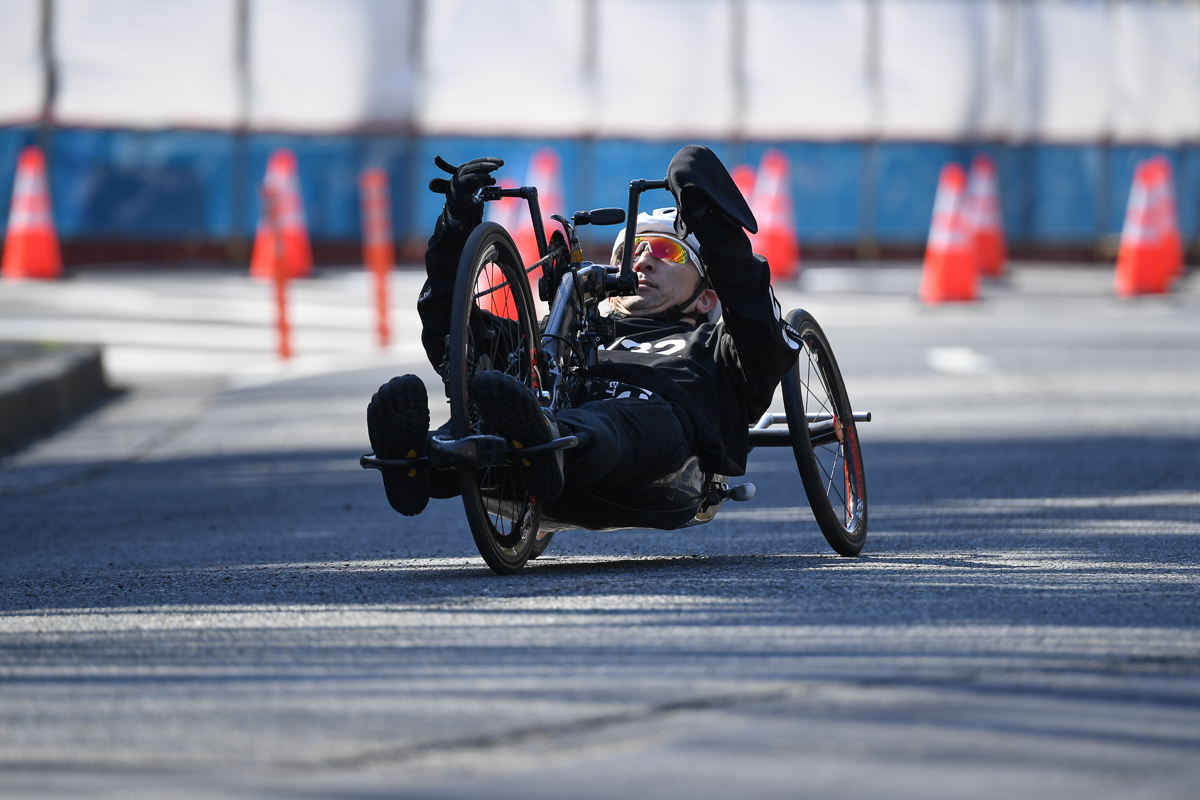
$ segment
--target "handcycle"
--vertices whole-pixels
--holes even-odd
[[[450,405],[450,434],[430,437],[425,457],[388,460],[369,453],[359,458],[361,467],[381,470],[456,469],[469,528],[483,560],[498,574],[513,574],[546,550],[555,532],[564,530],[675,529],[711,522],[725,501],[750,501],[756,492],[753,483],[730,484],[727,476],[703,472],[693,456],[677,470],[641,487],[613,492],[569,486],[556,501],[543,503],[523,490],[513,465],[517,459],[580,445],[580,438],[569,434],[536,446],[510,450],[503,438],[483,433],[467,387],[477,370],[501,370],[528,385],[551,412],[571,406],[582,390],[589,367],[597,363],[602,343],[611,337],[611,320],[600,312],[604,299],[637,294],[637,277],[633,269],[635,224],[626,225],[622,262],[618,267],[583,260],[576,228],[585,225],[614,225],[637,219],[641,193],[667,187],[666,181],[638,179],[630,182],[628,209],[604,208],[551,217],[562,227],[546,239],[536,187],[486,187],[479,193],[484,202],[516,197],[527,200],[540,258],[526,267],[508,230],[494,222],[482,222],[469,235],[458,264],[446,354],[441,370]],[[785,316],[787,334],[799,345],[797,362],[782,380],[784,413],[766,412],[748,431],[750,447],[790,447],[814,517],[829,545],[842,556],[858,556],[865,542],[868,521],[866,483],[856,422],[870,422],[871,414],[853,412],[832,348],[814,316],[798,308]],[[530,276],[539,269],[538,294],[551,308],[542,325],[537,321]]]

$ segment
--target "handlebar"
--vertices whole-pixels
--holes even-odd
[[[548,254],[548,246],[536,187],[525,186],[509,189],[495,185],[480,188],[480,198],[485,201],[491,201],[509,197],[523,198],[527,201],[539,254],[544,259]]]
[[[633,258],[633,242],[636,232],[636,224],[641,194],[646,191],[668,188],[667,180],[652,180],[638,179],[630,182],[628,211],[622,215],[620,209],[597,209],[590,212],[577,212],[573,217],[574,225],[587,224],[609,225],[627,221],[622,260],[618,273],[605,275],[603,291],[609,296],[632,296],[637,294],[637,280],[632,268]],[[535,266],[540,265],[550,255],[540,209],[536,187],[522,187],[506,189],[496,185],[480,189],[480,199],[487,201],[508,197],[524,198],[528,203],[540,257]]]
[[[578,211],[573,214],[572,223],[577,226],[587,224],[604,226],[624,223],[626,218],[625,211],[619,208],[600,208],[589,211]]]
[[[626,217],[627,222],[621,267],[618,276],[606,276],[605,289],[610,296],[631,296],[637,294],[637,280],[632,268],[633,256],[633,243],[636,232],[636,226],[640,197],[644,191],[667,188],[667,182],[663,180],[651,180],[638,179],[630,182],[628,211]]]

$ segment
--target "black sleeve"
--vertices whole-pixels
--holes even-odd
[[[471,232],[482,220],[482,209],[465,221],[458,221],[444,210],[437,221],[425,255],[427,278],[417,302],[417,308],[422,324],[422,343],[432,366],[440,371],[444,359],[446,336],[450,333],[453,297],[458,265],[465,244]]]
[[[780,379],[795,362],[798,348],[784,332],[779,305],[771,290],[769,269],[765,259],[752,253],[749,239],[742,229],[725,228],[716,235],[706,235],[699,228],[696,232],[701,244],[700,252],[714,289],[721,301],[725,333],[718,344],[717,364],[732,377],[746,397],[752,415],[760,414],[768,408]]]

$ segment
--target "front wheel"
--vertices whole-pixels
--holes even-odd
[[[457,438],[480,433],[480,417],[469,396],[469,382],[477,371],[496,370],[513,376],[532,388],[538,388],[536,322],[532,296],[520,256],[509,234],[498,224],[486,222],[476,227],[468,238],[458,265],[450,331],[447,378],[453,437]],[[459,477],[464,508],[476,546],[489,567],[498,574],[511,574],[521,569],[535,552],[541,515],[540,504],[523,490],[513,467],[501,466],[480,469],[460,468]]]
[[[539,530],[535,537],[534,545],[531,550],[530,560],[540,557],[548,548],[554,535],[554,531],[549,531]]]
[[[867,497],[861,448],[850,404],[840,372],[827,338],[814,318],[803,310],[794,310],[788,316],[788,323],[799,333],[800,349],[797,363],[786,375],[782,384],[785,409],[796,463],[815,518],[824,536],[835,551],[844,556],[856,556],[861,552],[868,531]]]

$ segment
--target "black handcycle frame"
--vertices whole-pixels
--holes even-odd
[[[590,365],[595,365],[606,322],[598,310],[604,298],[637,294],[637,276],[633,268],[635,224],[626,225],[622,262],[618,267],[584,261],[575,228],[587,224],[617,224],[636,219],[642,192],[667,187],[666,181],[631,180],[628,209],[610,208],[575,213],[570,220],[553,214],[562,229],[547,240],[536,187],[485,187],[479,194],[483,202],[516,197],[527,201],[540,258],[525,267],[507,230],[488,221],[473,229],[460,260],[452,325],[443,372],[451,405],[451,435],[431,437],[425,457],[387,460],[370,453],[360,457],[361,467],[380,470],[457,469],[467,517],[479,551],[493,571],[509,575],[543,552],[555,531],[570,529],[612,530],[626,528],[672,529],[711,522],[725,500],[752,500],[756,488],[750,483],[730,486],[726,477],[702,472],[694,456],[678,470],[633,491],[625,486],[619,496],[570,486],[553,503],[542,503],[524,493],[511,466],[516,459],[577,446],[580,439],[567,435],[534,447],[510,450],[502,438],[480,432],[465,384],[473,370],[502,367],[524,380],[552,412],[567,406]],[[867,530],[866,485],[856,423],[871,421],[871,413],[853,413],[830,343],[811,314],[798,309],[787,314],[785,329],[799,348],[797,363],[782,381],[785,413],[766,412],[748,431],[750,447],[791,447],[816,521],[832,548],[841,555],[854,556],[862,550]],[[527,276],[540,268],[539,296],[551,304],[539,334],[531,328],[534,303]],[[515,316],[501,335],[494,332],[499,318],[479,305],[499,296]],[[490,341],[491,355],[480,352]]]

